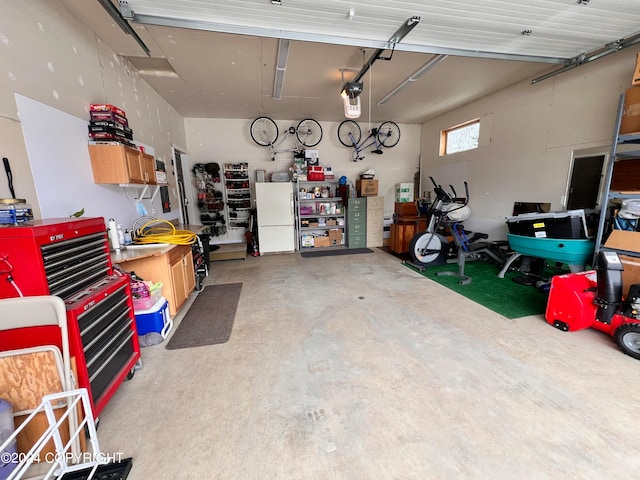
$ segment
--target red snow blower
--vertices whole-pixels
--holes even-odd
[[[597,261],[596,270],[555,276],[552,279],[545,317],[548,323],[563,331],[573,331],[591,327],[609,334],[614,337],[619,348],[628,355],[640,360],[640,284],[632,284],[624,302],[622,296],[622,274],[623,266],[616,252],[599,251]]]

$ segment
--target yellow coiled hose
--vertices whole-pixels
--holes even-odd
[[[165,243],[181,245],[190,245],[195,243],[197,237],[195,233],[187,230],[177,230],[174,224],[168,221],[159,219],[161,220],[153,220],[146,223],[134,233],[136,234],[134,244],[142,244]],[[154,225],[156,224],[167,224],[165,225]]]

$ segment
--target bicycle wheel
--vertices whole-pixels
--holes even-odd
[[[378,140],[382,146],[389,148],[394,147],[399,142],[400,136],[400,130],[397,124],[391,121],[385,121],[380,125],[378,129],[377,136]]]
[[[261,146],[269,146],[274,144],[278,137],[279,132],[276,123],[271,118],[263,116],[257,118],[251,123],[250,130],[250,135],[254,142]]]
[[[346,120],[339,124],[338,131],[338,136],[340,143],[347,147],[353,147],[355,148],[360,141],[361,137],[361,130],[359,125],[355,121],[351,120]]]
[[[321,125],[313,119],[308,118],[299,122],[296,131],[296,136],[301,144],[306,147],[312,147],[317,145],[322,140],[323,133]]]

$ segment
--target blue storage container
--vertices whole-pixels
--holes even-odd
[[[169,308],[167,300],[163,297],[160,297],[151,309],[135,311],[135,316],[138,333],[138,335],[144,335],[151,332],[156,332],[161,334],[165,338],[171,330],[173,323],[169,315]]]
[[[508,234],[509,245],[512,250],[523,255],[533,256],[564,263],[571,265],[586,265],[591,263],[594,252],[595,241],[591,239],[568,239],[540,238]]]

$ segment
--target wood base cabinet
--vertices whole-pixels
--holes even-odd
[[[171,292],[177,311],[187,299],[195,287],[195,279],[193,258],[191,247],[183,245],[173,249],[168,253],[169,259],[169,267],[171,280],[170,284]],[[170,314],[172,314],[170,306]]]
[[[390,232],[389,249],[396,253],[408,253],[410,244],[415,234],[425,230],[426,228],[426,221],[420,221],[416,223],[409,223],[401,224],[395,223],[390,226]]]
[[[163,295],[168,301],[170,315],[174,316],[185,302],[195,287],[195,275],[192,251],[190,245],[175,245],[165,253],[119,262],[123,269],[129,272],[134,272],[140,277],[146,280],[163,283]]]

